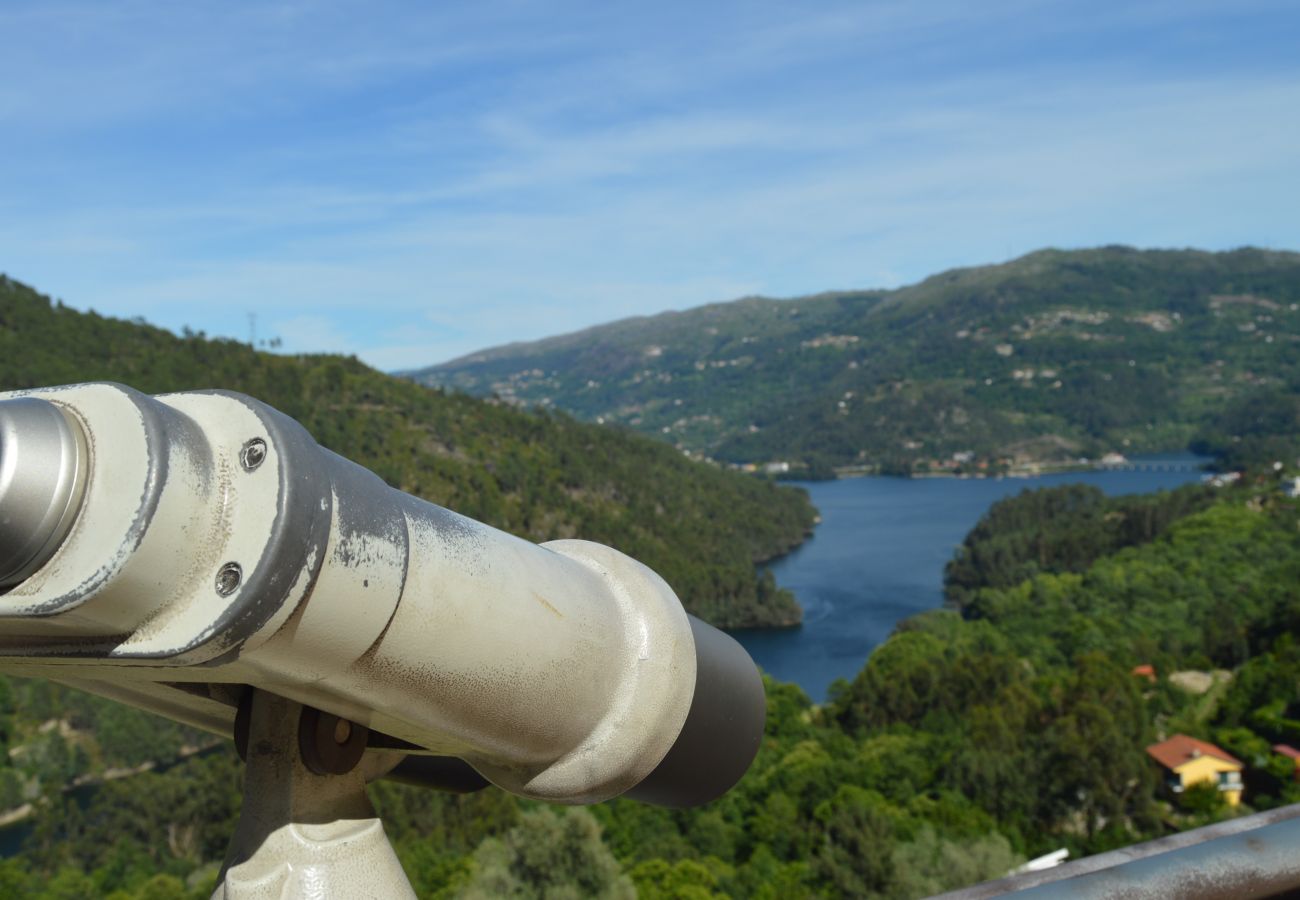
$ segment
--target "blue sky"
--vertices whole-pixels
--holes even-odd
[[[775,296],[906,283],[952,266],[1000,261],[1043,246],[1300,246],[1300,8],[1292,2],[1095,2],[621,3],[85,2],[0,0],[0,270],[76,307],[246,339],[253,311],[260,337],[281,336],[285,350],[351,352],[384,370],[425,365],[491,345],[563,332],[604,321],[759,293]]]

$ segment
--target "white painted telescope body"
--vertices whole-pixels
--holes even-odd
[[[148,396],[119,385],[87,384],[0,395],[0,670],[42,676],[132,704],[219,734],[234,735],[240,699],[255,688],[368,728],[369,746],[411,754],[396,774],[420,779],[420,757],[455,757],[509,792],[550,801],[587,804],[625,794],[672,807],[714,800],[740,779],[758,749],[765,711],[761,680],[746,653],[731,639],[686,614],[671,589],[651,570],[609,547],[572,539],[535,545],[391,488],[370,472],[318,446],[298,423],[252,398],[222,391]]]

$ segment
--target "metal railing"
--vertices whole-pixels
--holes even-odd
[[[1300,888],[1300,803],[1227,821],[1070,862],[1051,869],[1010,876],[940,895],[943,900],[982,900],[1016,892],[1027,900],[1045,898],[1109,898],[1120,900],[1175,898],[1182,900],[1247,900],[1285,895]]]

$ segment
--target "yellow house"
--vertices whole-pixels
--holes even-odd
[[[1217,746],[1186,735],[1177,734],[1167,740],[1147,747],[1146,752],[1167,771],[1169,788],[1175,793],[1179,793],[1194,784],[1207,781],[1216,784],[1229,805],[1235,806],[1239,804],[1243,787],[1241,777],[1244,764]]]

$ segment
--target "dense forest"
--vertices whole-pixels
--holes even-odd
[[[994,505],[962,545],[947,572],[949,607],[909,619],[819,706],[797,687],[768,680],[767,730],[755,764],[734,790],[701,810],[671,811],[622,800],[575,810],[522,801],[496,789],[455,796],[383,782],[370,791],[420,897],[915,897],[1001,875],[1027,858],[1065,846],[1074,854],[1095,852],[1231,815],[1214,790],[1168,797],[1143,747],[1174,732],[1211,740],[1247,762],[1245,810],[1300,801],[1290,762],[1269,749],[1277,741],[1300,742],[1295,686],[1300,676],[1300,507],[1270,465],[1225,488],[1191,487],[1150,497],[1111,499],[1077,486],[1025,493]],[[241,346],[75,313],[9,281],[0,304],[0,374],[6,387],[112,377],[152,391],[220,384],[246,390],[301,418],[327,444],[370,465],[391,482],[534,538],[595,531],[635,554],[684,553],[687,541],[715,541],[691,553],[708,583],[711,553],[759,596],[777,597],[771,584],[753,576],[753,560],[779,551],[808,527],[807,498],[682,459],[673,448],[552,415],[537,416],[388,379],[348,359],[266,357]],[[46,682],[8,678],[0,687],[0,896],[175,900],[208,896],[239,810],[241,765],[228,742]],[[701,496],[679,497],[641,482],[655,477]],[[1187,674],[1202,674],[1207,690],[1189,689]],[[1154,680],[1133,675],[1139,665],[1153,666]]]
[[[532,406],[563,408],[584,419],[626,424],[686,449],[736,463],[790,462],[804,474],[844,467],[900,473],[962,464],[992,467],[1197,447],[1236,467],[1300,443],[1300,254],[1250,249],[1221,253],[1104,248],[1077,251],[1043,250],[1004,264],[949,271],[899,290],[832,293],[791,300],[752,298],[604,325],[580,333],[488,350],[411,374],[419,380]]]

